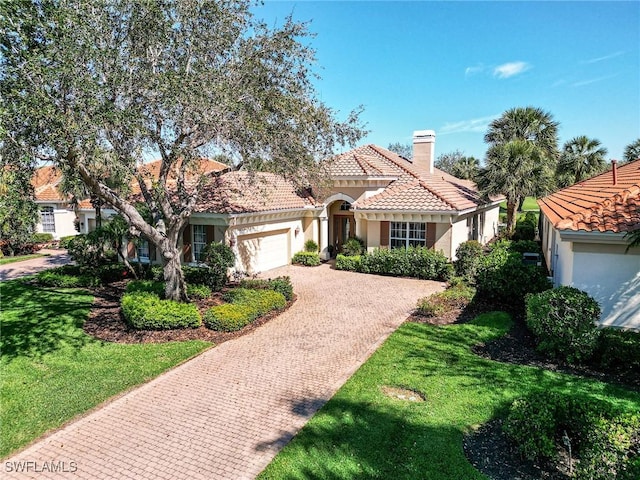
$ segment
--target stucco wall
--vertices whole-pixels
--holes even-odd
[[[38,204],[38,208],[45,207],[53,207],[53,211],[55,224],[55,232],[46,232],[51,233],[56,240],[66,236],[77,235],[78,233],[75,229],[74,223],[75,217],[75,213],[64,206],[59,204],[55,204],[51,203],[47,204],[43,203],[44,204]],[[36,232],[44,232],[40,218],[40,214],[38,214],[38,221],[36,225]]]
[[[435,251],[442,251],[447,258],[451,258],[451,248],[453,239],[452,236],[453,230],[448,223],[436,223],[436,241],[434,247]],[[458,232],[457,236],[461,235]],[[466,223],[464,222],[466,229]]]
[[[640,329],[640,249],[633,249],[625,254],[626,245],[606,245],[573,243],[573,277],[572,286],[587,292],[600,303],[602,310],[602,325]]]
[[[468,240],[469,234],[469,230],[466,219],[461,219],[453,224],[451,227],[451,242],[449,246],[450,250],[449,251],[445,250],[445,254],[452,260],[456,259],[455,255],[456,251],[460,244]]]
[[[486,243],[492,239],[496,236],[498,232],[499,216],[499,205],[498,205],[485,212],[485,221],[483,230],[481,233],[483,242],[481,243]]]

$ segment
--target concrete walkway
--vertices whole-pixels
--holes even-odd
[[[420,298],[443,288],[441,283],[341,272],[324,265],[316,268],[286,267],[269,272],[270,276],[290,275],[299,299],[288,311],[249,334],[216,347],[114,401],[2,462],[2,478],[171,479],[254,479],[275,455],[393,331],[405,320]],[[54,473],[43,471],[52,466],[59,470]],[[14,472],[21,461],[23,473]]]
[[[0,281],[13,279],[28,275],[34,274],[40,271],[52,268],[66,264],[70,262],[69,256],[66,250],[43,249],[38,252],[47,256],[1,265],[0,266]]]

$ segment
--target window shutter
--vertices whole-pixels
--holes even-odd
[[[436,238],[436,223],[427,223],[426,226],[426,247],[429,248],[435,248]]]
[[[184,262],[189,263],[187,262],[192,262],[191,233],[191,227],[188,223],[183,232],[183,254]]]
[[[215,241],[215,227],[212,225],[206,225],[205,228],[206,242],[207,244],[211,243]]]
[[[128,242],[127,247],[127,258],[130,259],[134,259],[136,256],[136,247],[134,243],[132,242]]]
[[[380,221],[380,248],[389,248],[390,232],[390,221]]]

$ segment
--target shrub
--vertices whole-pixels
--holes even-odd
[[[350,237],[342,246],[342,254],[346,256],[357,256],[362,254],[365,250],[364,245],[364,241],[357,237]]]
[[[304,244],[304,251],[307,252],[317,253],[318,251],[318,245],[315,241],[310,239],[311,240],[307,240]]]
[[[127,283],[125,291],[128,293],[141,292],[153,293],[160,298],[164,297],[165,287],[164,283],[151,280],[134,280]]]
[[[433,280],[447,280],[453,274],[453,267],[442,253],[422,247],[410,247],[406,249],[377,249],[361,257],[361,270],[365,273],[371,273],[385,275],[402,276]]]
[[[190,327],[194,328],[200,326],[202,322],[201,317],[196,305],[168,300],[162,300],[155,294],[148,292],[130,292],[123,295],[121,302],[122,311],[126,321],[135,329],[160,330]]]
[[[538,253],[542,253],[540,246],[537,242],[530,240],[519,240],[517,241],[513,241],[510,246],[509,249],[514,252],[523,253],[531,252]]]
[[[460,283],[455,286],[449,288],[442,292],[435,293],[418,301],[416,313],[428,317],[436,317],[457,309],[463,308],[471,302],[475,294],[475,289],[464,284]]]
[[[510,305],[519,310],[523,308],[526,294],[537,293],[550,289],[552,285],[547,279],[542,268],[532,265],[524,265],[521,254],[509,251],[511,242],[497,242],[492,247],[490,253],[483,258],[479,267],[476,282],[477,291],[480,298]]]
[[[49,233],[43,233],[37,232],[39,233],[34,233],[31,238],[31,242],[37,244],[48,243],[53,241],[53,234]]]
[[[484,253],[482,245],[478,242],[474,240],[462,242],[456,250],[456,257],[457,259],[454,264],[456,275],[462,277],[471,283],[475,282],[477,271]]]
[[[288,302],[293,299],[293,287],[289,276],[283,276],[272,279],[245,279],[241,281],[239,287],[246,289],[265,290],[269,289],[281,293]]]
[[[204,247],[201,257],[204,266],[193,267],[191,266],[181,266],[187,283],[194,284],[207,285],[214,291],[219,291],[226,285],[228,269],[234,265],[235,261],[235,256],[230,247],[220,242],[213,242]]]
[[[295,264],[307,266],[316,266],[320,265],[320,259],[319,254],[315,252],[310,252],[304,251],[302,252],[298,252],[294,255],[292,259],[292,263]]]
[[[67,269],[61,267],[39,272],[36,276],[36,282],[43,286],[67,288],[88,287],[95,287],[100,285],[100,279],[90,274],[82,274],[78,271],[74,269]]]
[[[583,398],[574,394],[562,394],[548,391],[535,393],[513,402],[502,429],[509,439],[513,441],[523,456],[531,460],[554,459],[564,443],[563,438],[570,442],[573,454],[580,459],[575,472],[577,478],[585,479],[638,478],[640,462],[640,418],[636,412],[626,412],[613,408],[609,403],[591,398]]]
[[[360,272],[362,267],[361,262],[361,255],[351,256],[346,256],[342,254],[337,254],[335,266],[337,270],[344,270],[349,271]]]
[[[620,370],[640,370],[640,332],[636,332],[628,330],[622,330],[614,328],[603,328],[600,332],[600,336],[599,343],[596,354],[596,363],[605,368],[610,368]]]
[[[536,225],[527,221],[518,221],[516,224],[514,233],[511,240],[518,241],[524,240],[529,241],[533,241],[535,237],[535,233]]]
[[[102,283],[110,283],[118,281],[131,276],[130,272],[124,264],[116,263],[103,265],[99,267],[90,270],[99,278]]]
[[[224,331],[235,331],[240,329],[252,322],[257,318],[274,310],[281,309],[286,306],[286,300],[283,294],[272,290],[254,290],[243,288],[237,288],[225,293],[223,299],[229,303],[222,305],[212,307],[205,313],[204,321],[208,328]]]
[[[600,308],[597,302],[586,293],[573,287],[562,286],[555,289],[529,296],[526,303],[526,322],[528,326],[537,337],[539,351],[565,359],[570,363],[580,363],[592,357],[598,345],[599,331],[596,325],[600,317]]]
[[[211,289],[206,285],[195,285],[187,284],[187,294],[190,298],[203,299],[210,297],[212,293]]]
[[[64,249],[68,248],[70,243],[75,237],[75,235],[71,235],[69,236],[65,236],[60,238],[59,243],[59,247]]]

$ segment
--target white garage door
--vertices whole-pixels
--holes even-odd
[[[290,258],[288,240],[288,229],[272,232],[250,235],[238,236],[238,247],[240,268],[249,273],[258,273],[289,264]]]

